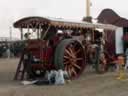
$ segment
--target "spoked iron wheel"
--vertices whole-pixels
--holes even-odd
[[[54,62],[57,69],[62,69],[67,71],[71,79],[72,77],[72,79],[78,77],[84,69],[85,67],[85,55],[84,50],[82,46],[78,41],[70,39],[66,39],[62,41],[61,42],[57,47],[55,53],[55,59],[54,61],[56,62]]]

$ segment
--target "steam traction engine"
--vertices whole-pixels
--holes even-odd
[[[94,24],[86,22],[79,21],[74,21],[68,20],[68,21],[61,19],[54,18],[34,17],[29,17],[18,20],[14,23],[14,27],[20,29],[21,33],[21,38],[24,42],[24,46],[22,54],[17,69],[14,80],[21,79],[25,79],[25,77],[29,78],[38,77],[42,76],[46,70],[50,70],[54,69],[56,70],[61,69],[66,70],[71,78],[75,78],[79,76],[83,71],[84,70],[87,63],[89,63],[90,56],[93,52],[89,46],[95,43],[96,39],[97,36],[95,35],[97,31],[95,31],[96,28],[100,28],[104,29],[111,30],[115,29],[115,26],[109,25],[98,24]],[[98,70],[101,70],[102,66],[101,68],[99,65]]]

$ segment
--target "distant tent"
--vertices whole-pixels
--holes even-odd
[[[128,27],[128,20],[125,18],[121,17],[115,12],[111,9],[104,9],[99,15],[97,18],[99,23],[110,24],[121,27]],[[105,46],[107,52],[112,55],[113,54],[115,54],[115,32],[113,31],[108,31],[110,32],[105,31],[105,38],[107,38],[106,41],[106,45],[105,43],[106,48]]]
[[[98,18],[98,22],[101,23],[110,24],[115,25],[121,27],[128,27],[128,20],[125,18],[121,17],[115,12],[111,9],[105,9],[99,14]]]

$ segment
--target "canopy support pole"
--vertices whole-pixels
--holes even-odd
[[[44,39],[49,30],[51,26],[52,25],[48,26],[48,27],[43,36],[42,39]]]
[[[21,36],[21,40],[23,40],[23,28],[20,28]]]

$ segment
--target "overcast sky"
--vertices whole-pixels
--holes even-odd
[[[63,18],[70,19],[74,19],[81,20],[86,14],[86,9],[85,11],[86,4],[86,0],[0,0],[0,13],[1,11],[0,18],[0,37],[5,37],[9,36],[9,27],[13,25],[13,22],[19,19],[20,18],[27,16],[45,16]],[[124,1],[126,2],[121,2],[125,0],[91,0],[92,4],[91,9],[91,16],[95,19],[104,8],[110,8],[117,12],[120,16],[127,18],[128,18],[128,16],[127,9],[128,11],[127,4],[127,0]],[[12,31],[13,37],[19,37],[17,33],[16,33],[13,28]]]

